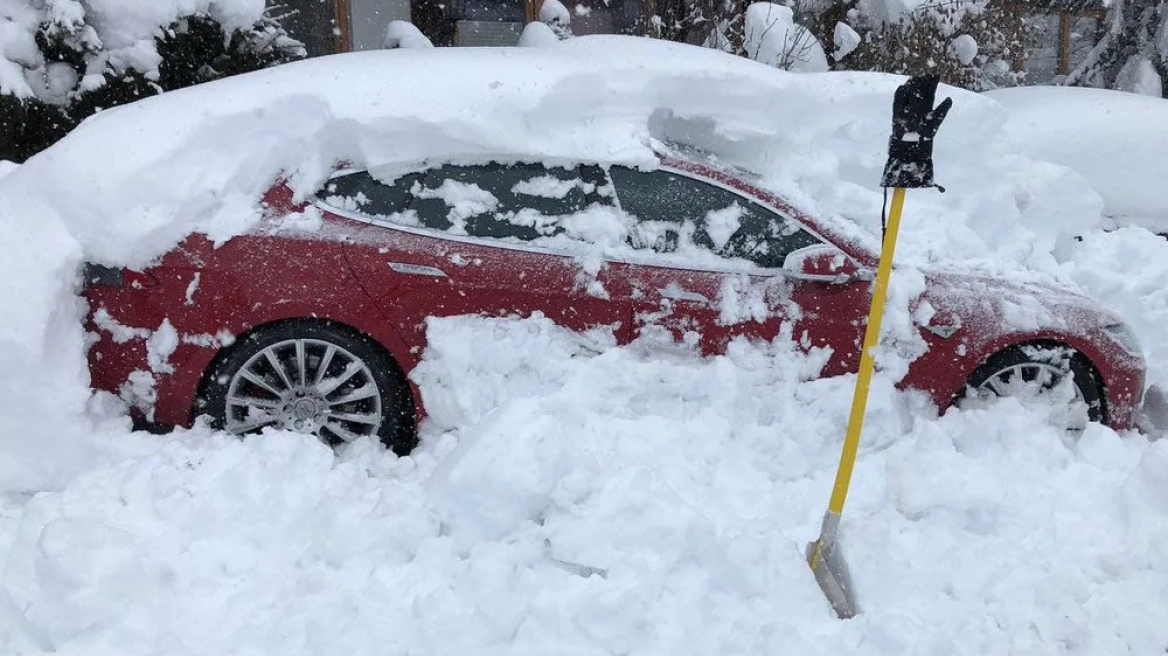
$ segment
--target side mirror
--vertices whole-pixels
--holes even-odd
[[[827,245],[813,245],[792,252],[784,259],[783,272],[789,278],[800,281],[840,284],[857,280],[871,280],[875,277],[871,270],[858,267],[853,260],[835,247]]]

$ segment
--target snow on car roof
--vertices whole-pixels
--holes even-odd
[[[791,74],[707,49],[637,38],[586,36],[550,48],[436,49],[353,53],[300,62],[174,92],[103,112],[13,174],[5,188],[37,197],[83,243],[86,257],[107,263],[145,264],[194,229],[222,239],[245,228],[262,191],[283,171],[302,192],[320,182],[338,159],[364,166],[381,162],[504,153],[535,154],[548,158],[652,165],[654,140],[689,144],[718,156],[721,162],[760,173],[770,187],[819,214],[849,216],[861,224],[860,237],[876,238],[881,199],[876,185],[885,156],[892,91],[903,78],[878,74]],[[1000,256],[999,240],[1028,241],[1034,236],[1014,233],[1018,224],[1043,225],[1050,210],[1089,222],[1090,212],[1041,189],[1027,189],[1036,201],[1019,208],[1014,189],[987,193],[987,172],[995,179],[1029,178],[1029,162],[1015,158],[1004,171],[995,134],[1002,118],[997,106],[973,94],[945,88],[959,100],[938,140],[938,177],[951,194],[917,193],[907,209],[906,242],[940,253],[957,238],[962,256]],[[94,166],[82,153],[106,153],[101,166]]]

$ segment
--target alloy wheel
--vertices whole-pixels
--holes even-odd
[[[383,421],[382,394],[368,365],[353,353],[328,341],[313,339],[287,339],[267,346],[250,357],[232,376],[228,385],[224,429],[235,434],[247,434],[269,426],[314,435],[327,444],[347,443],[366,436],[376,436]]]
[[[1024,362],[1004,367],[989,375],[976,389],[976,396],[984,399],[994,397],[1012,397],[1024,402],[1040,400],[1053,400],[1054,395],[1058,394],[1064,382],[1069,384],[1070,390],[1066,397],[1058,397],[1058,406],[1069,409],[1065,419],[1071,429],[1084,429],[1088,419],[1085,399],[1071,372],[1064,367],[1045,362]]]

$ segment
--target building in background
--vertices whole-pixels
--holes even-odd
[[[268,0],[270,11],[292,36],[305,44],[310,56],[382,47],[386,27],[391,20],[410,20],[436,45],[481,46],[494,45],[516,45],[524,24],[538,17],[541,0]],[[572,14],[572,29],[575,34],[635,33],[653,4],[651,0],[576,0],[566,3]]]
[[[515,46],[525,23],[537,19],[542,0],[267,0],[271,12],[292,36],[304,43],[310,56],[382,48],[386,26],[393,20],[409,20],[436,45],[475,46]],[[1028,33],[1025,46],[1013,47],[1009,55],[1010,66],[1028,84],[1042,84],[1063,79],[1099,40],[1107,9],[1104,0],[1003,0],[995,6],[999,23],[1018,26],[1018,34]],[[561,0],[571,14],[571,27],[574,34],[647,34],[654,22],[649,19],[656,14],[673,21],[688,14],[691,0]],[[703,31],[691,30],[678,35],[660,34],[700,44]],[[745,0],[732,0],[745,5]]]

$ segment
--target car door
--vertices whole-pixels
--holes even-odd
[[[868,283],[857,280],[800,279],[782,270],[788,254],[826,243],[802,225],[734,189],[683,172],[664,169],[648,172],[615,166],[609,170],[621,209],[637,218],[635,242],[642,245],[641,256],[622,265],[634,311],[634,332],[639,337],[697,347],[705,354],[722,353],[730,341],[738,337],[770,341],[785,329],[802,348],[825,347],[833,351],[823,373],[832,375],[855,369],[868,296]]]
[[[449,165],[403,174],[375,171],[334,178],[321,198],[326,205],[371,222],[350,241],[346,254],[355,274],[407,342],[422,347],[427,317],[467,315],[498,316],[528,316],[538,311],[556,323],[579,332],[599,328],[612,331],[618,339],[627,339],[632,314],[628,304],[606,292],[612,285],[604,270],[586,276],[579,260],[566,249],[557,249],[558,217],[574,214],[592,205],[608,203],[592,183],[583,180],[580,167],[563,168],[524,164]]]

